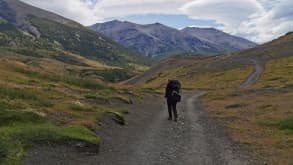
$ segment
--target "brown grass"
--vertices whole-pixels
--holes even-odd
[[[258,82],[253,86],[248,89],[227,89],[219,91],[218,90],[210,92],[204,99],[204,103],[208,110],[210,115],[222,121],[229,131],[233,140],[242,144],[246,144],[251,147],[254,152],[252,155],[255,155],[260,162],[266,161],[270,164],[282,165],[286,165],[292,164],[293,150],[293,136],[292,131],[282,130],[279,127],[279,122],[293,115],[293,105],[292,101],[293,95],[293,90],[292,86],[293,78],[292,73],[293,57],[271,61],[267,63],[265,71]]]

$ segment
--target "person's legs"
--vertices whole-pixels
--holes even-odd
[[[177,107],[176,109],[177,102],[173,102],[172,104],[172,108],[174,116],[174,120],[177,121],[178,116],[177,111]]]
[[[167,99],[167,104],[168,108],[169,118],[167,119],[172,120],[172,105],[171,101]]]

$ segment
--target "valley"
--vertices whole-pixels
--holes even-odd
[[[233,165],[252,164],[292,165],[293,154],[293,103],[293,33],[290,32],[272,41],[259,45],[245,39],[227,34],[217,29],[191,27],[180,30],[171,28],[159,23],[144,25],[140,25],[129,22],[113,21],[92,26],[93,29],[61,16],[27,4],[17,0],[0,0],[0,165],[35,165],[68,164],[72,165],[87,164],[123,165],[152,164],[173,164],[178,165],[201,164],[216,165],[229,164]],[[182,102],[178,103],[179,118],[178,122],[168,121],[164,95],[166,83],[169,79],[178,79],[182,84]]]

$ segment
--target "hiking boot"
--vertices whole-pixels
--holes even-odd
[[[177,122],[177,118],[176,119],[175,117],[174,122]]]
[[[168,120],[172,120],[172,117],[169,117]]]

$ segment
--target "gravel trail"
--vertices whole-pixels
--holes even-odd
[[[251,85],[255,84],[260,77],[264,70],[264,66],[263,62],[256,60],[251,61],[254,63],[254,72],[248,77],[247,78],[241,85],[240,87],[242,88],[251,86]]]
[[[110,121],[103,121],[102,125],[97,131],[103,140],[99,153],[95,155],[88,155],[80,153],[73,148],[60,145],[35,147],[29,151],[29,156],[23,161],[23,165],[83,165],[244,165],[249,163],[248,159],[239,147],[231,142],[223,129],[211,119],[209,119],[207,113],[201,105],[199,98],[204,92],[196,92],[192,93],[184,93],[183,100],[178,106],[179,118],[178,122],[170,121],[167,120],[167,112],[164,100],[156,98],[148,98],[141,102],[134,104],[127,108],[131,109],[130,113],[126,118],[127,122],[126,126],[113,125]]]

